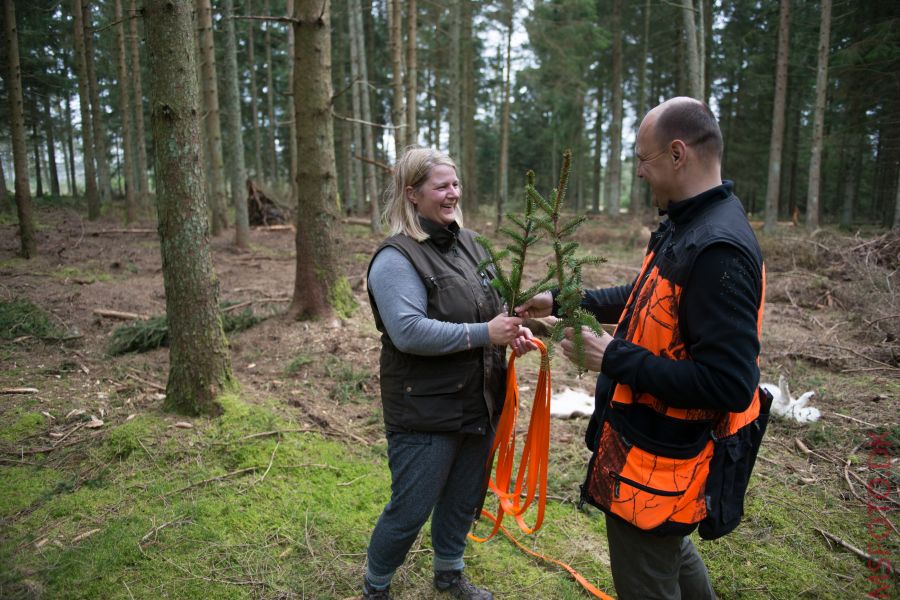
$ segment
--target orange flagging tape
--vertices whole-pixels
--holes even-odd
[[[515,518],[520,530],[526,534],[532,534],[542,527],[545,511],[549,446],[551,383],[549,359],[546,346],[540,340],[534,339],[542,356],[530,421],[512,493],[510,489],[515,451],[516,427],[519,405],[519,395],[515,367],[515,354],[510,355],[508,367],[506,396],[502,413],[488,460],[488,479],[487,486],[498,498],[497,517],[483,509],[481,514],[493,522],[493,528],[488,536],[481,538],[469,532],[469,538],[478,543],[488,542],[500,530],[518,547],[526,553],[564,568],[587,591],[601,600],[614,600],[589,582],[569,565],[526,548],[501,525],[504,515],[509,515]],[[537,495],[537,516],[534,526],[528,527],[523,516]],[[497,460],[493,477],[491,474],[495,456]],[[523,483],[525,487],[524,503],[522,497]]]

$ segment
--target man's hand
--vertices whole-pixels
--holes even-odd
[[[589,370],[600,372],[604,354],[607,346],[614,338],[604,331],[602,335],[598,336],[588,327],[582,325],[582,336],[584,344],[584,367]],[[573,333],[572,328],[566,328],[564,332],[565,339],[560,342],[560,346],[563,350],[564,354],[572,363],[577,365],[577,358],[575,352],[574,342],[572,341]]]
[[[549,291],[538,294],[520,306],[515,307],[515,313],[523,318],[537,318],[549,316],[552,312],[553,302],[552,294]]]

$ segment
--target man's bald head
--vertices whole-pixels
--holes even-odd
[[[682,140],[686,145],[691,147],[705,160],[721,161],[723,150],[723,139],[717,120],[706,104],[690,97],[675,97],[664,102],[646,114],[645,121],[653,126],[653,136],[660,145],[664,145],[676,139]]]

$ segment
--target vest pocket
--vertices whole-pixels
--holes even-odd
[[[454,373],[447,375],[410,378],[403,381],[404,410],[400,418],[403,426],[412,431],[437,432],[457,431],[461,427],[464,414],[464,404],[462,396],[465,391],[471,369],[453,366]]]
[[[666,457],[646,450],[631,442],[606,421],[603,426],[599,444],[588,481],[588,497],[595,505],[643,530],[664,533],[688,533],[705,515],[703,491],[712,451],[712,442],[707,443],[696,455],[685,458]]]

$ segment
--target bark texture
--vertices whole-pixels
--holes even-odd
[[[5,32],[8,67],[7,81],[10,110],[15,178],[15,199],[19,224],[20,246],[21,255],[25,258],[32,258],[37,252],[32,212],[32,205],[29,185],[26,136],[22,88],[22,77],[19,57],[18,38],[14,0],[4,0]]]
[[[216,397],[232,385],[231,364],[218,307],[218,281],[213,269],[209,249],[209,226],[200,138],[199,101],[191,0],[145,0],[144,10],[151,89],[151,121],[157,178],[157,206],[170,343],[170,365],[166,393],[166,409],[194,414],[222,412]]]
[[[332,110],[330,7],[327,0],[295,0],[294,105],[298,136],[298,181],[303,192],[298,201],[296,243],[296,278],[289,314],[296,318],[326,318],[344,312],[350,289],[345,279],[336,274],[335,241],[337,223],[336,206],[336,184]]]
[[[138,194],[138,202],[140,206],[147,206],[149,199],[148,158],[146,148],[146,138],[143,111],[143,89],[141,75],[138,24],[138,14],[136,6],[136,0],[131,0],[129,26],[131,62],[131,76],[133,85],[134,103],[134,123],[136,154],[136,190]]]
[[[816,86],[816,97],[814,115],[806,210],[806,226],[811,229],[816,229],[819,224],[821,170],[824,136],[824,120],[827,97],[828,69],[828,58],[830,43],[830,33],[832,0],[822,0],[821,7],[821,15],[818,50]]]
[[[246,172],[243,140],[241,134],[241,123],[240,100],[234,18],[234,0],[223,0],[223,51],[222,104],[225,157],[230,180],[232,204],[235,212],[235,246],[242,249],[249,249],[249,226],[246,194],[245,190]]]
[[[418,136],[417,129],[417,37],[417,0],[407,0],[407,20],[406,73],[406,133],[405,137],[407,145],[416,144]]]
[[[132,87],[126,60],[126,45],[122,6],[121,0],[115,0],[115,12],[117,47],[117,68],[119,83],[119,107],[122,125],[124,153],[124,163],[122,171],[125,183],[126,217],[126,223],[132,222],[137,218],[138,206],[134,173],[135,164],[133,131],[132,127],[130,94]]]
[[[779,211],[779,196],[781,182],[782,156],[784,141],[785,118],[787,90],[790,19],[790,8],[791,0],[781,0],[780,9],[775,86],[775,96],[773,106],[772,126],[769,151],[767,192],[766,197],[764,231],[767,235],[774,233]]]
[[[99,84],[96,73],[93,39],[92,11],[90,7],[90,0],[84,0],[83,8],[84,14],[84,33],[85,61],[89,94],[92,132],[95,152],[94,156],[97,166],[97,183],[100,205],[107,205],[111,203],[112,193],[107,140],[107,131],[104,124],[103,109],[100,101]]]
[[[78,86],[79,104],[83,150],[83,161],[85,182],[85,195],[87,204],[89,220],[94,220],[100,217],[100,200],[95,167],[95,152],[91,120],[90,101],[90,89],[87,72],[87,62],[84,27],[83,8],[81,0],[73,0],[73,6],[74,30],[73,35],[75,51],[75,61]]]

